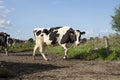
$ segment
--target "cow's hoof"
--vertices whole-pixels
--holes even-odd
[[[7,53],[6,56],[9,56]]]
[[[45,60],[48,61],[50,60],[46,58]]]
[[[33,55],[33,60],[35,60],[35,57]]]
[[[69,58],[66,56],[64,56],[63,59],[67,60]]]

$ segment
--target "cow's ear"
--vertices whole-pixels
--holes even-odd
[[[49,31],[46,29],[44,29],[43,32],[44,33],[47,35],[49,34]]]
[[[9,34],[5,34],[9,37],[11,36]]]
[[[80,30],[75,30],[78,32],[80,32]]]
[[[85,34],[87,32],[80,32],[81,35]]]
[[[37,36],[41,34],[41,30],[40,30],[36,32],[36,34]]]
[[[10,37],[10,35],[6,33],[3,34],[7,37]]]

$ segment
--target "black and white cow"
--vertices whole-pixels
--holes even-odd
[[[59,27],[47,28],[35,28],[33,32],[34,33],[35,45],[33,52],[33,57],[35,57],[35,52],[38,47],[41,54],[45,60],[48,60],[44,54],[43,52],[43,48],[44,44],[49,45],[53,45],[58,44],[64,48],[65,52],[64,59],[67,59],[68,55],[67,57],[68,48],[68,44],[73,43],[75,43],[76,46],[80,44],[80,39],[82,34],[85,34],[85,32],[82,32],[78,30],[75,30],[67,26],[63,26]]]
[[[7,52],[8,47],[13,45],[14,42],[12,38],[10,38],[10,35],[4,32],[0,32],[0,46],[2,49],[3,47],[7,56],[8,54],[8,50]]]

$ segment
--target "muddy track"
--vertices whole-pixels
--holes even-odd
[[[64,59],[60,56],[59,55],[47,54],[47,56],[49,59],[49,61],[45,61],[41,56],[40,54],[37,54],[35,60],[33,60],[32,56],[32,52],[26,52],[22,53],[23,52],[19,53],[9,53],[9,56],[4,55],[6,54],[1,53],[0,56],[0,60],[2,65],[10,70],[11,70],[11,74],[13,75],[7,78],[0,78],[0,80],[120,80],[120,61],[83,61],[74,59],[66,60],[62,60]]]

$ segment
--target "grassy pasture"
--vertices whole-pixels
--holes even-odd
[[[106,54],[105,41],[105,39],[104,38],[100,38],[96,37],[97,38],[92,38],[88,39],[85,43],[83,43],[77,47],[76,47],[73,45],[70,47],[68,52],[69,58],[72,58],[84,60],[119,60],[120,58],[120,35],[118,34],[113,34],[108,37],[109,39],[109,54]],[[28,42],[28,43],[19,44],[15,44],[15,45],[9,48],[9,52],[18,52],[33,51],[34,43],[32,43]],[[46,46],[44,50],[45,53],[54,54],[62,55],[62,56],[64,55],[64,51],[62,47],[60,46]]]

